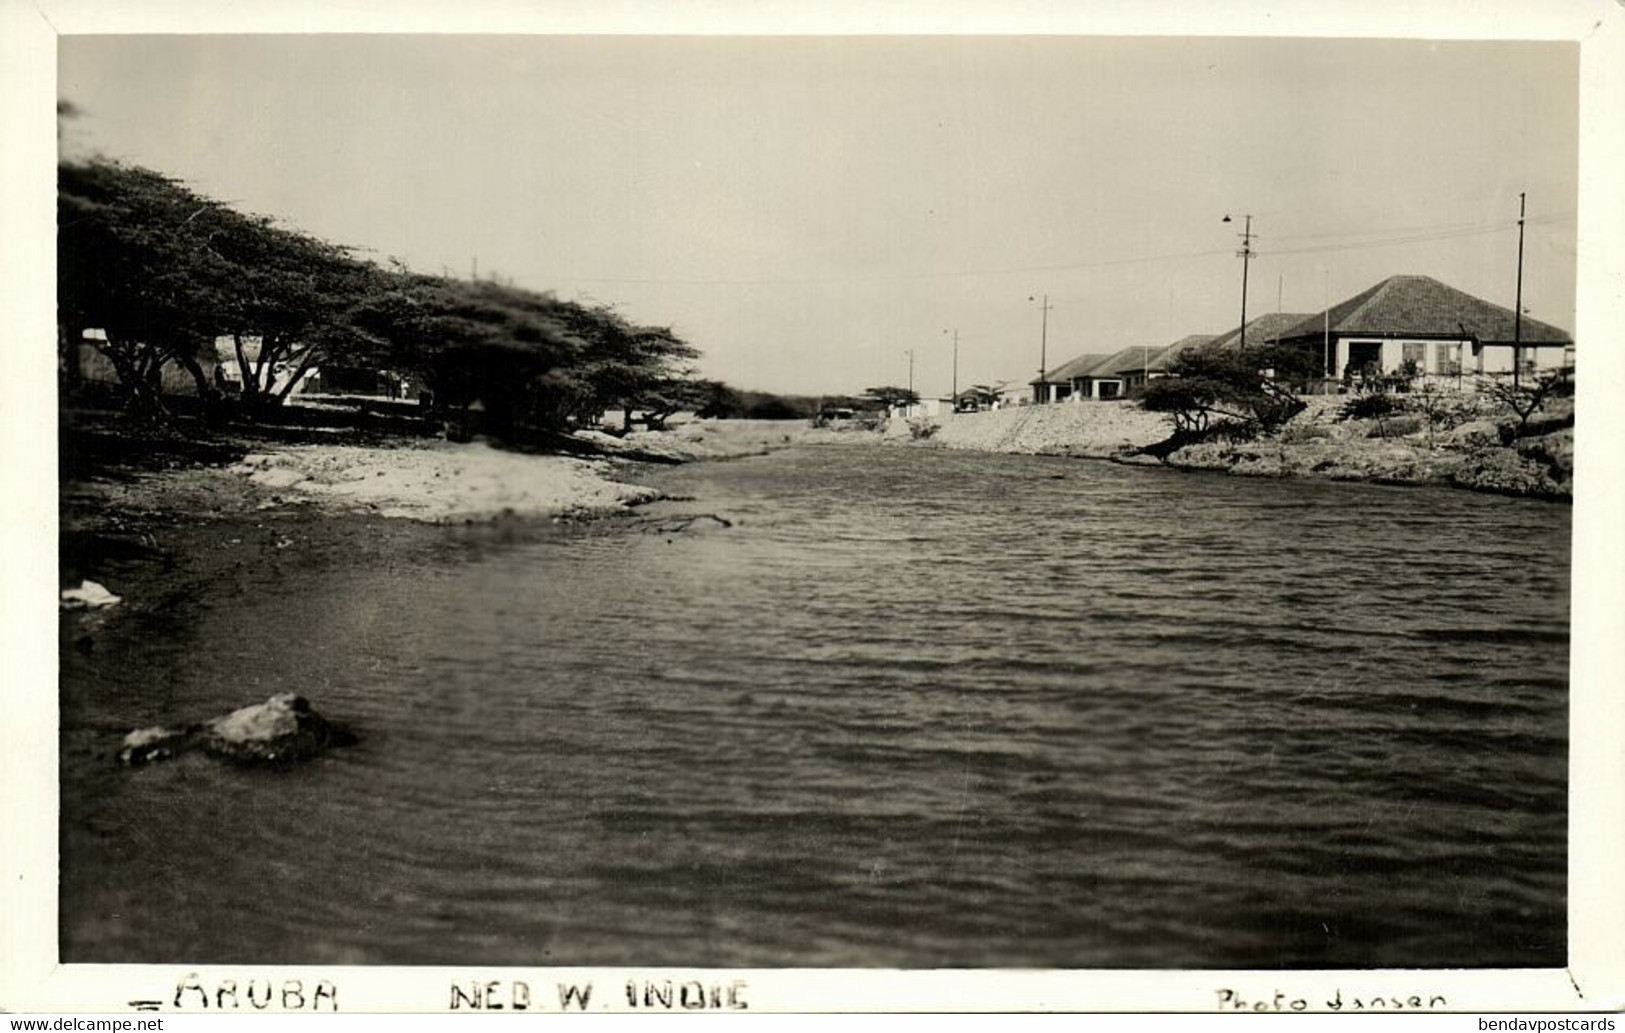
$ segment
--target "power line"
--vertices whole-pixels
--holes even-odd
[[[655,286],[752,286],[898,282],[1074,271],[1213,257],[1229,253],[1229,249],[1213,249],[1049,265],[858,276],[755,278],[636,278],[570,277],[571,282]],[[1462,224],[1363,240],[1355,239],[1343,243],[1252,251],[1254,257],[1267,256],[1321,254],[1434,242],[1494,234],[1512,229],[1511,225],[1497,222]],[[1529,225],[1548,225],[1572,221],[1573,212],[1527,219]],[[1286,240],[1314,240],[1317,234],[1278,238]]]

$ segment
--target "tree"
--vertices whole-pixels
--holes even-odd
[[[817,399],[795,396],[783,396],[762,392],[744,392],[744,409],[743,414],[746,418],[764,420],[787,420],[810,419],[817,416],[819,408]]]
[[[205,400],[216,394],[198,358],[209,348],[220,321],[218,286],[232,280],[231,264],[210,248],[210,234],[222,206],[151,170],[103,161],[59,164],[58,219],[58,314],[62,346],[76,350],[88,329],[104,332],[91,342],[114,366],[128,406],[139,415],[158,416],[165,411],[158,384],[164,366],[174,361],[188,370]]]
[[[212,402],[219,394],[204,368],[204,358],[212,359],[216,337],[230,337],[241,374],[244,407],[253,414],[282,402],[305,372],[358,339],[346,317],[375,284],[382,271],[351,257],[346,249],[277,226],[267,218],[244,215],[151,170],[104,161],[59,164],[59,316],[65,346],[75,347],[87,328],[104,331],[94,344],[113,364],[132,409],[150,415],[164,412],[158,378],[171,361],[188,370],[201,397]]]
[[[978,409],[989,409],[998,401],[999,393],[998,388],[988,385],[977,384],[967,389],[965,393]]]
[[[1498,379],[1481,384],[1480,389],[1519,419],[1513,438],[1523,437],[1532,415],[1539,410],[1546,400],[1558,393],[1559,387],[1567,383],[1567,370],[1552,370],[1540,374],[1531,381],[1525,380],[1521,381]]]
[[[695,410],[696,416],[703,419],[724,418],[737,418],[743,415],[745,404],[743,394],[721,381],[703,380],[694,382],[698,404]]]
[[[649,386],[638,398],[638,406],[643,410],[646,426],[652,430],[664,429],[666,421],[674,414],[684,411],[697,411],[709,401],[711,394],[703,381],[674,377]]]
[[[222,210],[208,246],[235,268],[232,283],[218,286],[222,336],[230,337],[240,376],[243,408],[252,415],[281,405],[308,371],[330,362],[343,361],[347,351],[360,345],[360,333],[349,321],[371,290],[377,289],[382,271],[372,264],[354,260],[348,249],[275,225],[271,220]]]
[[[630,323],[608,307],[585,308],[571,305],[565,319],[572,332],[585,344],[578,375],[584,387],[578,416],[596,416],[608,408],[620,408],[629,428],[632,410],[643,410],[656,427],[674,412],[706,404],[703,394],[696,394],[686,386],[694,381],[689,364],[700,353],[668,327],[643,326]]]
[[[1292,390],[1292,385],[1315,373],[1311,359],[1298,350],[1271,343],[1239,350],[1209,346],[1185,351],[1170,365],[1169,376],[1150,381],[1143,392],[1142,405],[1148,411],[1169,413],[1174,419],[1176,435],[1188,439],[1221,427],[1232,435],[1248,437],[1277,429],[1307,406]]]
[[[582,407],[591,390],[578,369],[588,344],[571,329],[572,306],[542,294],[487,281],[462,281],[418,274],[399,268],[385,275],[350,315],[350,323],[363,338],[354,353],[374,368],[410,373],[421,377],[432,390],[437,404],[449,409],[480,412],[481,429],[504,436],[559,429]]]
[[[863,393],[866,399],[876,406],[886,410],[919,403],[919,395],[910,389],[893,386],[869,387]]]

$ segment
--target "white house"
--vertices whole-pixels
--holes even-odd
[[[1319,356],[1327,377],[1399,371],[1408,361],[1422,375],[1445,378],[1474,374],[1511,373],[1516,350],[1524,370],[1562,369],[1573,365],[1574,341],[1567,331],[1525,316],[1518,325],[1514,312],[1422,275],[1398,275],[1387,279],[1280,334],[1281,343],[1300,345]]]

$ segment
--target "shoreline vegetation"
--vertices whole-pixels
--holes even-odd
[[[62,408],[62,573],[70,584],[88,533],[146,534],[143,526],[283,509],[402,517],[436,524],[507,518],[572,520],[623,511],[659,496],[625,478],[626,466],[757,454],[803,441],[876,442],[1091,458],[1239,474],[1454,486],[1555,500],[1572,498],[1573,381],[1547,379],[1536,389],[1408,393],[1412,377],[1384,395],[1295,397],[1310,377],[1311,357],[1280,345],[1243,351],[1193,348],[1131,401],[1018,406],[925,422],[883,418],[920,400],[911,388],[870,388],[862,396],[814,399],[743,391],[697,376],[698,349],[667,326],[631,322],[609,305],[575,303],[509,283],[421,274],[232,208],[151,170],[97,160],[59,165],[58,357]]]
[[[481,440],[466,442],[352,428],[134,426],[122,413],[72,411],[62,430],[61,507],[64,584],[76,583],[93,539],[109,536],[153,540],[153,527],[281,512],[386,517],[440,524],[509,520],[568,522],[617,514],[662,498],[657,490],[632,482],[639,465],[758,456],[798,444],[871,444],[1094,459],[1124,464],[1259,477],[1302,477],[1383,484],[1453,487],[1567,503],[1572,499],[1573,400],[1550,402],[1518,438],[1487,407],[1433,433],[1406,414],[1373,419],[1343,418],[1346,398],[1315,398],[1286,428],[1248,441],[1200,441],[1169,450],[1168,418],[1126,402],[1013,407],[923,423],[895,417],[880,426],[814,427],[803,421],[698,419],[618,436],[594,429],[578,431],[544,451],[515,451]]]
[[[1544,375],[1533,389],[1487,382],[1465,391],[1413,390],[1415,376],[1381,381],[1383,393],[1337,397],[1294,394],[1314,378],[1307,355],[1284,347],[1190,350],[1132,400],[1008,407],[929,421],[884,418],[921,402],[911,388],[871,387],[860,396],[810,398],[742,390],[697,376],[698,349],[668,326],[632,322],[609,305],[576,303],[507,282],[426,275],[236,210],[151,170],[99,160],[59,165],[60,578],[64,587],[103,587],[103,572],[129,559],[131,578],[164,577],[146,561],[211,550],[228,552],[251,539],[273,552],[296,545],[298,534],[337,539],[362,535],[373,516],[437,524],[496,522],[562,523],[621,513],[661,497],[628,475],[635,465],[758,455],[798,443],[875,443],[1079,457],[1243,475],[1449,486],[1561,501],[1572,497],[1573,403],[1569,373]],[[319,532],[308,517],[334,521]]]
[[[838,437],[800,421],[712,420],[679,423],[664,431],[634,431],[622,437],[586,430],[546,452],[514,451],[480,439],[468,442],[348,429],[242,427],[232,430],[194,428],[174,422],[161,426],[133,424],[120,412],[76,411],[61,430],[60,504],[63,584],[94,576],[95,559],[111,540],[151,548],[173,530],[200,522],[298,514],[398,518],[433,524],[456,524],[503,520],[569,522],[617,514],[664,497],[658,490],[628,481],[628,473],[642,464],[724,459],[763,454],[798,442]]]
[[[912,446],[1099,459],[1125,464],[1258,477],[1299,477],[1391,485],[1448,487],[1567,503],[1572,501],[1574,416],[1573,398],[1551,399],[1520,428],[1489,400],[1467,395],[1450,398],[1451,410],[1440,419],[1402,411],[1371,418],[1346,417],[1350,396],[1309,397],[1303,412],[1279,429],[1247,440],[1206,440],[1182,444],[1170,438],[1168,418],[1127,401],[1016,407],[986,412],[956,414],[939,423],[890,419],[884,430],[885,442]]]

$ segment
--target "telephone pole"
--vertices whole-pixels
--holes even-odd
[[[1243,247],[1235,254],[1243,259],[1243,277],[1242,284],[1240,345],[1243,350],[1246,346],[1246,316],[1248,285],[1248,269],[1254,253],[1250,245],[1254,236],[1250,230],[1251,214],[1244,215],[1245,223],[1244,233],[1239,235],[1243,241]],[[1231,217],[1227,214],[1222,221],[1231,222]]]
[[[959,341],[957,328],[952,329],[953,351],[952,386],[952,401],[953,409],[957,411],[958,396],[957,383],[957,365]],[[944,329],[944,333],[951,332]]]
[[[908,384],[908,389],[911,394],[913,393],[914,350],[910,349],[905,352],[909,361]]]
[[[1041,345],[1040,364],[1038,372],[1039,385],[1036,392],[1039,396],[1038,400],[1041,404],[1049,402],[1049,386],[1045,380],[1047,365],[1047,314],[1052,308],[1048,301],[1047,293],[1041,296],[1041,310],[1042,314],[1041,329]],[[1036,296],[1029,296],[1028,301],[1039,300]]]
[[[1525,222],[1525,193],[1520,192],[1520,201],[1518,258],[1515,305],[1514,346],[1514,390],[1519,388],[1521,360],[1521,319],[1522,315],[1521,292],[1522,288]]]

